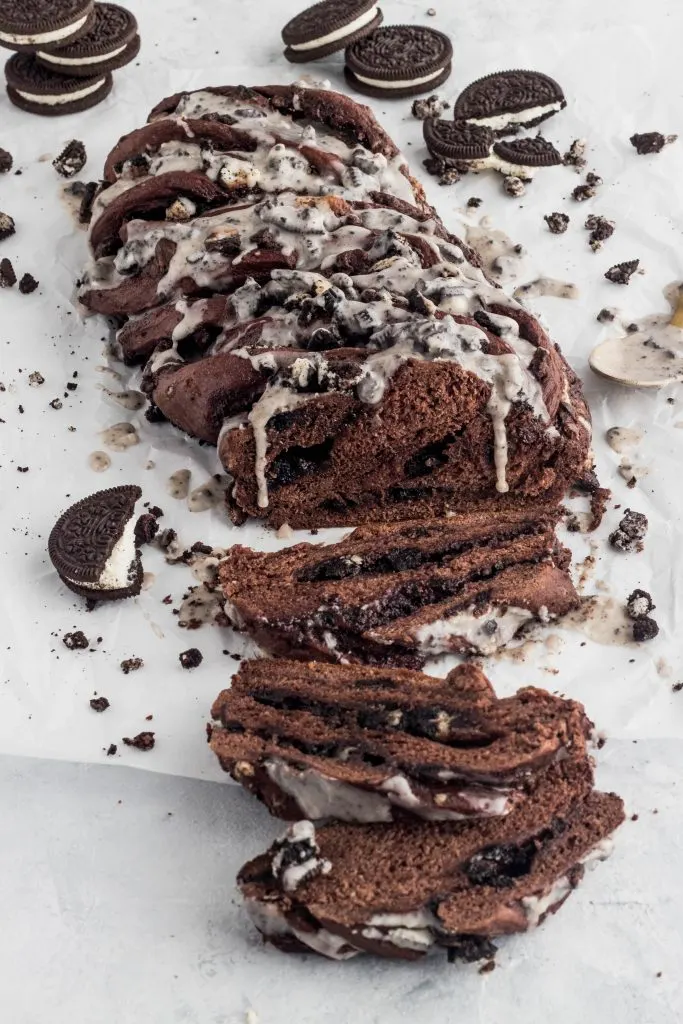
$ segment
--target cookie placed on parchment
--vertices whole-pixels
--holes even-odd
[[[73,591],[83,597],[96,600],[115,600],[137,595],[141,589],[143,569],[135,541],[135,505],[143,493],[137,485],[122,485],[95,493],[71,506],[60,518],[51,531],[48,543],[49,556],[62,581]]]
[[[341,50],[372,32],[382,23],[383,15],[374,0],[324,0],[303,11],[285,25],[282,31],[282,38],[286,45],[284,55],[290,62],[299,63],[319,59]]]
[[[117,4],[102,3],[95,6],[94,16],[90,30],[74,42],[53,51],[37,50],[36,57],[38,62],[49,70],[80,78],[109,73],[131,62],[139,54],[140,44],[137,22],[133,14]]]
[[[345,74],[347,82],[354,90],[379,98],[401,98],[429,91],[445,82],[451,71],[452,47],[450,39],[442,33],[419,25],[403,26],[384,26],[350,46],[346,52]]]
[[[48,70],[37,62],[36,58],[28,54],[17,53],[6,63],[5,72],[9,99],[16,106],[28,112],[46,116],[57,116],[80,112],[95,106],[108,95],[112,87],[112,74],[102,74],[87,78],[69,77]]]
[[[4,0],[0,6],[0,46],[19,51],[33,52],[38,48],[46,50],[62,46],[75,40],[89,30],[94,6],[93,0]]]
[[[497,135],[513,134],[521,128],[530,128],[539,124],[566,106],[566,101],[560,85],[547,75],[538,72],[525,70],[512,70],[489,74],[466,87],[455,102],[453,112],[454,119],[489,128]]]

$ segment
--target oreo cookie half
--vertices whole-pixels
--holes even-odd
[[[86,598],[98,600],[116,600],[140,593],[143,572],[139,553],[135,541],[135,505],[142,494],[140,487],[124,485],[97,492],[71,506],[60,518],[51,531],[48,543],[49,556],[62,581],[74,592]]]
[[[45,116],[59,116],[83,111],[96,105],[108,95],[112,87],[112,76],[106,73],[87,78],[69,77],[48,70],[39,64],[32,55],[17,52],[7,63],[5,69],[8,96],[14,105],[29,112]]]
[[[496,141],[493,147],[494,153],[502,160],[510,164],[526,167],[545,167],[558,165],[562,163],[562,156],[554,146],[547,140],[540,136],[533,138],[526,138]]]
[[[348,84],[355,90],[368,95],[384,98],[402,98],[433,90],[449,77],[451,70],[452,46],[449,38],[442,33],[422,26],[385,26],[351,45],[346,51],[345,76]]]
[[[323,0],[302,12],[286,24],[282,31],[282,38],[286,45],[284,55],[290,62],[299,63],[322,58],[346,47],[372,32],[382,23],[383,15],[374,0]]]
[[[561,87],[553,79],[539,72],[520,70],[511,70],[492,74],[474,82],[463,91],[455,102],[453,114],[455,120],[463,119],[471,123],[490,128],[497,135],[513,134],[521,128],[530,128],[542,122],[567,105]]]
[[[38,63],[52,71],[80,78],[109,73],[127,64],[138,55],[140,47],[137,22],[132,13],[116,4],[97,3],[90,30],[73,43],[50,52],[38,49],[36,56]]]
[[[94,5],[92,0],[11,0],[3,0],[0,10],[0,46],[17,51],[33,52],[39,48],[47,50],[62,46],[76,39],[89,30]]]
[[[439,119],[429,119],[423,122],[424,140],[431,155],[449,160],[466,161],[485,159],[489,156],[494,139],[493,133],[490,129],[460,121],[455,122]]]

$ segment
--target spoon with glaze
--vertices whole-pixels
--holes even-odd
[[[649,328],[644,328],[621,337],[612,337],[595,347],[589,357],[589,364],[594,373],[607,379],[625,386],[637,388],[660,388],[675,381],[683,380],[683,285],[678,288],[674,312],[668,322],[655,323]]]

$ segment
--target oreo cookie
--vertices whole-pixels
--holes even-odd
[[[452,47],[449,37],[439,32],[416,24],[415,26],[385,26],[356,42],[346,50],[345,76],[348,84],[358,92],[381,98],[402,98],[430,91],[445,82],[451,71]]]
[[[52,51],[37,50],[36,57],[38,63],[51,71],[80,78],[109,73],[129,63],[138,55],[140,48],[137,21],[132,13],[116,4],[97,3],[90,30],[73,43]]]
[[[566,101],[561,88],[553,79],[539,72],[520,70],[511,70],[492,74],[474,82],[463,91],[455,102],[453,114],[455,120],[465,120],[470,123],[489,128],[497,135],[515,134],[520,128],[529,128],[539,124],[566,106]]]
[[[94,8],[93,0],[3,0],[0,10],[0,46],[17,51],[32,52],[38,49],[50,50],[74,41],[89,30]]]
[[[68,77],[48,70],[39,64],[32,55],[17,52],[8,61],[5,68],[8,96],[14,105],[29,112],[45,116],[59,116],[83,111],[96,105],[108,95],[112,87],[112,76],[106,73],[88,78]]]
[[[69,589],[83,597],[95,600],[115,600],[137,595],[141,589],[143,570],[135,539],[135,505],[142,493],[140,487],[124,485],[97,492],[71,506],[60,518],[51,531],[48,543],[49,556],[61,579]]]
[[[471,124],[464,121],[454,121],[439,119],[429,119],[423,122],[423,136],[430,155],[458,162],[486,159],[490,154],[494,139],[493,133],[490,129]]]
[[[562,164],[562,156],[552,144],[540,136],[533,138],[525,138],[496,141],[493,147],[494,153],[503,161],[509,164],[518,165],[525,167],[547,167]]]
[[[374,31],[382,22],[384,16],[374,0],[323,0],[302,12],[286,24],[282,31],[282,38],[286,46],[284,55],[290,62],[301,63],[322,58],[346,47]]]

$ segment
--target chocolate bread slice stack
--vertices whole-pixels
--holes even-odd
[[[591,726],[581,705],[530,687],[499,701],[483,672],[471,663],[457,667],[443,680],[411,671],[262,659],[243,663],[230,688],[219,695],[212,708],[211,746],[222,767],[277,816],[288,820],[333,818],[354,823],[385,822],[411,815],[430,821],[452,821],[509,814],[521,803],[533,798],[540,777],[559,760],[581,761],[590,775],[585,745]]]
[[[246,864],[237,878],[249,913],[264,939],[286,952],[314,952],[340,961],[364,952],[397,959],[418,959],[434,947],[447,947],[450,958],[471,961],[491,957],[496,951],[491,939],[533,928],[558,909],[580,881],[589,863],[606,858],[611,850],[611,834],[623,820],[623,804],[616,795],[591,791],[591,775],[585,762],[570,760],[551,765],[539,779],[532,797],[516,806],[507,816],[452,823],[407,821],[369,825],[326,824],[316,830],[310,821],[296,823],[269,851]]]
[[[578,598],[568,573],[569,552],[558,543],[554,532],[556,513],[547,509],[509,509],[495,518],[484,507],[479,512],[443,520],[363,526],[335,545],[299,544],[275,553],[264,553],[237,545],[229,550],[219,569],[229,619],[271,653],[280,656],[416,668],[430,656],[444,653],[491,654],[537,622],[547,623],[578,606]]]

